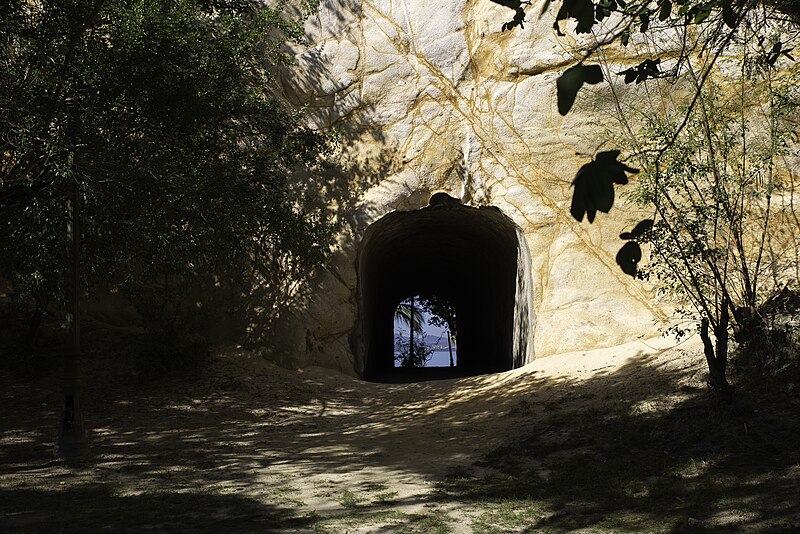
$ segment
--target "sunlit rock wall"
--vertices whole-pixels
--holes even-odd
[[[501,33],[500,28],[514,13],[487,0],[323,0],[321,11],[307,22],[308,48],[298,49],[294,75],[285,78],[283,89],[292,102],[306,106],[319,127],[337,129],[341,136],[343,167],[349,170],[355,197],[339,214],[345,224],[335,256],[301,317],[292,351],[303,355],[298,365],[319,364],[353,372],[349,337],[357,317],[355,258],[360,237],[368,225],[393,210],[423,208],[432,194],[441,190],[469,205],[495,205],[517,224],[526,238],[530,252],[536,322],[532,340],[536,356],[608,346],[657,332],[656,322],[665,316],[643,284],[624,275],[613,259],[620,245],[618,235],[635,215],[617,210],[593,224],[575,222],[569,213],[571,181],[579,167],[600,150],[612,148],[603,144],[606,127],[615,120],[607,88],[581,92],[573,112],[562,118],[556,109],[555,82],[559,73],[577,57],[576,43],[554,34],[551,15],[536,21],[537,10],[532,10],[524,29]]]

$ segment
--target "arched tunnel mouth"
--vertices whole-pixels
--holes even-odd
[[[470,207],[443,193],[436,193],[428,206],[414,211],[396,211],[388,214],[368,227],[360,244],[357,261],[358,283],[357,295],[358,324],[351,337],[357,373],[366,380],[388,382],[483,374],[505,371],[521,366],[533,359],[531,336],[533,320],[529,254],[523,234],[513,222],[496,207]],[[399,368],[395,366],[394,339],[394,315],[398,303],[413,295],[435,295],[452,303],[457,317],[456,342],[458,349],[458,365],[452,368]]]

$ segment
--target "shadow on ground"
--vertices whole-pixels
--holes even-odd
[[[90,454],[70,466],[52,457],[60,395],[54,371],[3,370],[0,500],[0,530],[46,531],[112,529],[203,530],[282,531],[448,532],[455,524],[471,526],[474,532],[551,532],[590,531],[693,532],[707,530],[793,531],[800,527],[800,431],[798,401],[792,391],[774,388],[767,394],[740,394],[732,405],[721,405],[705,391],[699,356],[679,352],[638,356],[607,371],[587,368],[588,378],[558,376],[533,369],[502,374],[411,384],[371,384],[319,369],[300,373],[277,368],[253,353],[237,352],[210,358],[205,368],[193,373],[170,372],[157,376],[141,371],[120,355],[89,351],[84,366],[87,371],[86,417],[90,427]]]
[[[800,429],[797,400],[776,389],[768,396],[759,398],[742,392],[733,405],[721,404],[706,392],[696,391],[676,402],[664,399],[671,391],[657,386],[663,400],[627,396],[631,384],[623,377],[633,369],[624,367],[617,372],[591,380],[574,391],[579,397],[587,387],[601,395],[597,405],[575,410],[562,404],[550,406],[550,411],[527,436],[489,452],[475,466],[494,468],[489,474],[480,475],[473,469],[453,474],[437,485],[442,499],[497,504],[495,512],[487,517],[480,531],[571,532],[583,529],[622,532],[777,531],[796,532],[800,527],[800,514],[795,503],[800,502]]]
[[[235,532],[252,531],[269,532],[279,528],[307,526],[313,521],[313,517],[298,517],[293,510],[268,505],[255,499],[242,496],[193,493],[156,492],[133,495],[118,495],[106,484],[76,486],[65,490],[22,490],[0,491],[4,512],[0,527],[7,532],[45,531],[50,532],[84,532],[102,529],[118,532],[150,530],[160,532],[190,531],[195,532]],[[101,508],[92,503],[103,503]]]

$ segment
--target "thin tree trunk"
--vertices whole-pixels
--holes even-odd
[[[410,367],[414,367],[415,362],[414,353],[414,334],[415,324],[414,320],[415,314],[415,301],[414,296],[411,297],[410,312],[411,317],[410,326],[409,358],[408,365]]]
[[[452,347],[450,336],[450,332],[448,329],[447,335],[449,354],[449,359],[450,367],[454,367],[454,363]]]
[[[71,349],[65,357],[62,381],[63,379],[64,401],[62,406],[57,446],[57,453],[63,457],[78,457],[86,452],[86,436],[81,403],[82,383],[80,377],[80,365],[79,360],[81,352],[80,307],[81,288],[80,237],[81,201],[79,183],[73,184],[73,190],[69,205],[69,220],[67,229],[70,255],[69,280],[67,287],[67,317],[71,338]]]
[[[24,358],[29,358],[33,355],[34,347],[38,334],[40,326],[44,316],[44,306],[39,299],[36,299],[36,307],[28,327],[24,340],[23,350],[22,354]]]
[[[718,326],[713,330],[716,338],[716,349],[709,336],[709,320],[705,316],[701,321],[700,335],[704,346],[704,352],[707,362],[709,370],[708,384],[718,393],[723,400],[730,402],[732,395],[731,389],[726,377],[728,342],[728,334],[727,329],[729,321],[729,317],[727,309],[727,305],[723,304],[723,308]]]

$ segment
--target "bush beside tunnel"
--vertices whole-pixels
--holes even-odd
[[[371,225],[365,232],[357,258],[358,284],[357,294],[359,322],[351,338],[357,374],[368,380],[390,379],[394,369],[394,312],[399,302],[413,295],[435,295],[450,301],[456,309],[457,321],[458,374],[471,375],[508,370],[526,364],[533,358],[531,336],[533,319],[529,256],[524,238],[515,224],[495,207],[468,207],[442,192],[433,196],[429,206],[415,211],[390,213]]]

